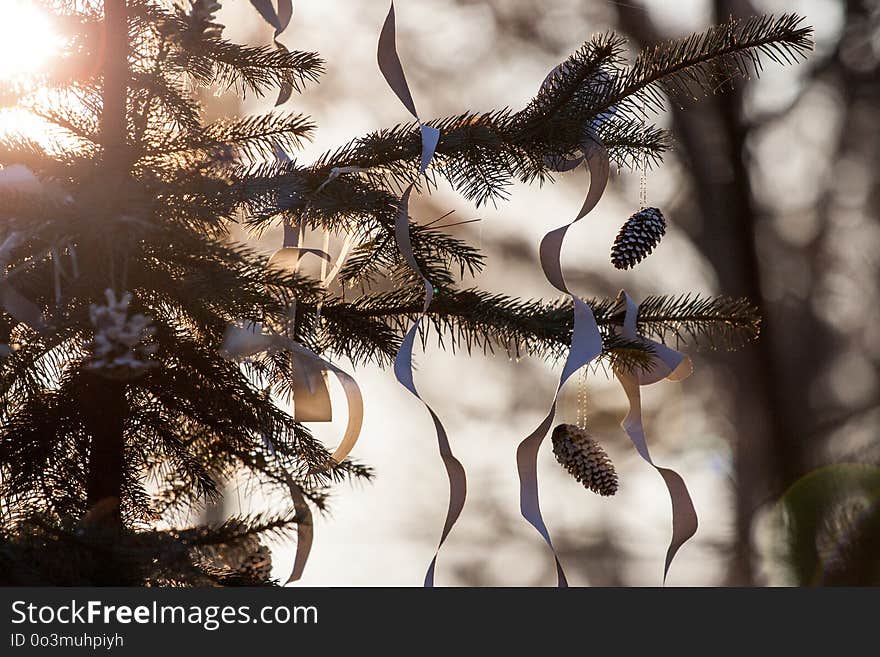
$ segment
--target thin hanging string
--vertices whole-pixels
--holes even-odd
[[[323,325],[322,318],[322,310],[325,296],[329,281],[328,280],[327,261],[321,258],[320,280],[322,288],[322,295],[317,305],[316,312],[316,338],[320,341],[322,334],[322,329]],[[329,249],[330,235],[329,231],[325,229],[324,232],[322,249],[324,253],[328,253]]]
[[[647,168],[648,156],[646,150],[642,157],[640,177],[640,210],[645,210],[648,204],[647,199]]]
[[[588,368],[584,367],[579,378],[578,387],[576,418],[576,425],[581,429],[586,430],[587,412],[587,388],[586,381]]]
[[[640,168],[640,210],[645,210],[647,207],[647,180],[648,158],[648,150],[644,149],[641,157]],[[647,134],[647,107],[643,98],[642,106],[643,122],[644,120],[643,129],[644,133]]]

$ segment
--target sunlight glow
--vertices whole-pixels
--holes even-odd
[[[37,73],[43,69],[58,46],[58,38],[48,17],[32,0],[2,0],[2,10],[0,10],[0,81],[7,81]]]
[[[52,127],[47,122],[24,109],[16,108],[0,108],[0,138],[15,135],[34,141],[46,149],[53,150],[54,141],[59,137],[53,133]]]

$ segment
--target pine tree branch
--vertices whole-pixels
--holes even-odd
[[[303,114],[268,114],[231,121],[225,120],[216,122],[192,131],[183,131],[165,139],[147,152],[148,156],[168,157],[187,151],[200,151],[208,155],[216,155],[228,149],[253,162],[259,162],[276,157],[276,148],[280,147],[291,152],[302,147],[304,142],[310,138],[316,126]]]
[[[498,346],[513,358],[525,355],[556,358],[564,354],[570,345],[572,326],[571,306],[569,302],[522,301],[505,295],[496,295],[476,289],[461,290],[439,288],[428,314],[442,346],[446,337],[450,339],[449,348],[464,347],[469,353],[475,349],[491,352]],[[650,297],[641,304],[637,324],[640,335],[665,341],[671,338],[684,344],[734,348],[757,337],[760,323],[755,307],[745,299],[713,298],[685,295],[680,297]],[[408,289],[365,295],[347,303],[327,301],[323,313],[354,315],[385,322],[401,334],[422,311],[419,288],[414,285]],[[588,300],[607,343],[615,337],[615,328],[623,324],[623,310],[617,299]],[[301,307],[302,313],[310,313],[308,305]]]
[[[800,26],[804,19],[790,14],[779,18],[761,17],[741,22],[734,21],[681,41],[659,45],[642,53],[629,68],[620,59],[621,40],[601,34],[570,58],[524,111],[514,113],[507,109],[483,114],[466,114],[428,122],[441,131],[433,165],[423,181],[430,186],[432,175],[442,175],[461,193],[478,204],[505,196],[505,189],[515,177],[525,182],[548,180],[550,173],[545,159],[563,156],[579,148],[590,129],[607,141],[611,160],[628,166],[640,160],[645,150],[655,162],[668,147],[668,136],[653,126],[636,133],[646,110],[659,110],[663,103],[657,87],[662,82],[667,90],[693,93],[693,86],[710,93],[736,73],[748,74],[749,66],[757,72],[763,55],[777,62],[789,62],[803,56],[812,44],[812,28]],[[417,124],[406,124],[368,135],[321,156],[309,169],[318,179],[326,176],[333,167],[355,166],[365,170],[367,176],[379,181],[386,176],[398,187],[414,178],[420,154],[420,133]]]
[[[225,88],[240,87],[261,96],[271,89],[287,84],[297,91],[301,91],[307,83],[317,81],[324,69],[323,61],[314,53],[276,50],[268,47],[245,47],[215,37],[192,42],[184,41],[187,51],[180,63],[182,67],[189,69],[200,83],[209,86],[218,85]],[[210,64],[210,74],[206,73]]]
[[[711,347],[736,348],[759,337],[761,320],[758,309],[752,302],[744,298],[716,297],[702,297],[698,295],[687,294],[679,296],[650,296],[640,304],[638,322],[644,335],[665,341],[673,338],[678,343],[706,344]]]
[[[661,111],[663,103],[655,88],[659,83],[671,94],[693,96],[695,87],[705,93],[712,93],[737,74],[747,76],[752,72],[758,76],[762,68],[761,55],[768,57],[777,64],[792,64],[805,57],[813,45],[813,27],[803,25],[804,19],[794,14],[784,14],[779,17],[763,16],[740,20],[732,19],[728,22],[687,38],[658,45],[643,51],[632,65],[617,77],[590,109],[597,115],[626,103],[632,111],[640,113],[647,109]]]
[[[289,538],[295,535],[296,528],[302,519],[291,513],[276,514],[258,513],[249,515],[229,517],[218,526],[200,526],[177,531],[178,538],[188,545],[194,547],[223,545],[227,546],[240,544],[250,539],[257,538],[267,534],[279,538]]]

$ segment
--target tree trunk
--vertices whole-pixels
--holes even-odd
[[[92,373],[81,374],[80,403],[87,428],[92,437],[92,445],[87,483],[87,504],[90,509],[103,500],[110,498],[121,499],[124,467],[124,428],[127,412],[124,384]],[[116,510],[103,517],[119,519],[118,505]]]
[[[104,41],[105,45],[103,67],[104,76],[103,107],[101,122],[101,139],[104,150],[105,174],[112,179],[125,178],[129,163],[126,144],[126,110],[127,86],[129,74],[128,62],[129,42],[126,0],[105,0]]]
[[[89,509],[97,511],[96,504],[105,504],[91,521],[106,529],[121,529],[122,523],[119,505],[121,499],[124,475],[124,429],[128,412],[124,382],[112,380],[84,371],[81,375],[80,402],[87,429],[92,439],[87,484],[87,502]],[[126,0],[104,0],[104,15],[103,107],[101,119],[101,142],[103,149],[103,160],[101,173],[104,220],[111,224],[120,212],[130,163],[127,141],[127,125],[126,112],[127,100],[129,39]]]

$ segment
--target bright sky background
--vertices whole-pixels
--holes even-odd
[[[45,14],[27,0],[2,0],[2,20],[0,20],[0,80],[4,80],[17,76],[25,76],[41,69],[57,48],[58,38]]]

